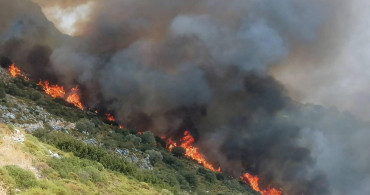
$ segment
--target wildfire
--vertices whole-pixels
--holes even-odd
[[[248,173],[244,173],[240,178],[242,180],[246,183],[249,183],[252,189],[262,194],[263,195],[282,195],[282,191],[277,189],[268,187],[267,189],[263,190],[260,189],[259,184],[259,178]]]
[[[54,98],[64,98],[65,96],[65,91],[63,86],[54,85],[50,85],[48,81],[40,81],[38,84],[38,85],[43,87],[44,92]]]
[[[22,74],[20,69],[13,64],[8,68],[8,70],[10,75],[14,78],[18,76],[20,76],[24,78],[25,80],[29,80],[28,79],[24,74]]]
[[[114,122],[115,120],[114,116],[112,114],[108,113],[106,114],[105,115],[108,121]]]
[[[72,104],[83,111],[84,108],[80,100],[78,93],[79,90],[77,86],[71,89],[66,98],[66,93],[64,87],[62,86],[56,85],[52,85],[47,81],[40,81],[38,84],[38,85],[43,87],[44,92],[54,98],[62,98],[66,100],[68,102]]]
[[[62,98],[82,110],[85,109],[84,108],[80,100],[78,86],[71,89],[67,94],[67,98],[65,90],[63,86],[56,85],[52,85],[47,81],[41,81],[37,84],[43,87],[44,92],[54,98]],[[212,164],[207,161],[203,155],[199,152],[199,148],[193,146],[194,142],[194,139],[188,130],[184,132],[184,137],[181,137],[179,146],[185,148],[185,156],[186,156],[196,161],[204,167],[216,172],[221,172],[221,168],[215,168]],[[253,190],[257,191],[263,195],[282,195],[283,192],[274,188],[269,187],[263,190],[259,188],[259,180],[258,176],[254,176],[248,173],[246,173],[239,177],[244,182],[249,184]],[[21,70],[12,63],[8,69],[10,75],[15,78],[15,77],[20,76],[27,80],[29,80],[21,71]],[[168,140],[165,135],[160,138],[166,139],[166,145],[169,150],[172,151],[174,147],[178,146],[178,144],[170,138]],[[112,114],[107,113],[105,115],[108,121],[114,122],[116,120]],[[120,124],[119,127],[121,129],[124,127]],[[142,134],[142,132],[138,132],[138,134]],[[96,110],[95,113],[99,113]]]
[[[184,132],[184,137],[179,141],[181,142],[180,145],[181,147],[185,148],[185,156],[186,156],[196,161],[204,167],[216,172],[221,172],[221,169],[219,168],[215,168],[212,164],[207,161],[203,155],[199,152],[199,148],[193,146],[194,140],[194,139],[188,130]],[[172,151],[173,148],[177,146],[177,143],[172,140],[173,139],[168,139],[167,142],[167,146],[170,151]]]
[[[78,94],[79,90],[77,85],[76,87],[72,88],[67,98],[66,97],[66,101],[72,104],[78,108],[82,110],[84,109],[84,108],[80,100],[80,98]]]

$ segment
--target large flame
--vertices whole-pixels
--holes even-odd
[[[215,168],[212,164],[207,161],[203,155],[199,152],[199,148],[193,146],[194,140],[194,139],[188,130],[184,132],[184,136],[180,141],[180,146],[184,148],[185,148],[185,156],[186,156],[196,161],[204,167],[216,172],[220,172],[222,170],[219,168]],[[177,143],[172,140],[173,139],[168,139],[167,142],[167,146],[170,151],[172,151],[173,148],[177,146]]]
[[[249,183],[252,189],[262,194],[263,195],[282,195],[282,191],[274,188],[268,187],[267,189],[261,190],[259,186],[259,178],[248,173],[244,173],[240,178],[242,180],[246,183]]]
[[[163,139],[166,139],[166,147],[171,151],[172,151],[174,147],[179,146],[184,147],[186,151],[185,155],[190,158],[196,161],[200,164],[204,166],[204,167],[216,172],[221,172],[221,168],[216,168],[210,163],[206,160],[204,156],[200,153],[198,148],[193,146],[194,140],[189,131],[185,131],[184,134],[184,138],[183,136],[180,140],[180,144],[179,144],[172,139],[170,138],[168,139],[167,140],[165,136],[160,137]],[[280,190],[278,190],[274,188],[268,187],[267,189],[261,190],[259,186],[259,178],[248,173],[246,173],[239,177],[245,183],[250,185],[252,189],[262,194],[263,195],[281,195],[284,193]]]
[[[47,81],[41,81],[37,84],[43,87],[44,92],[54,98],[60,98],[64,99],[68,102],[72,104],[83,111],[84,108],[80,100],[79,94],[78,93],[79,90],[77,86],[71,89],[66,98],[66,93],[64,87],[62,86],[56,85],[52,85]]]
[[[9,66],[8,70],[10,75],[14,78],[20,76],[24,78],[26,80],[28,80],[28,76],[27,78],[24,74],[23,75],[20,69],[13,64]]]
[[[78,108],[82,110],[84,109],[84,108],[80,100],[79,93],[78,95],[79,91],[78,86],[75,87],[70,90],[69,94],[66,99],[66,101],[72,104]]]
[[[64,98],[65,96],[65,91],[63,86],[53,85],[49,85],[51,84],[47,81],[40,81],[38,84],[38,85],[43,87],[44,92],[54,98]]]

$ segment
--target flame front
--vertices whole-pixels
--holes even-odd
[[[20,76],[24,78],[25,80],[29,80],[28,79],[24,74],[23,75],[20,69],[13,64],[9,66],[8,70],[10,75],[14,78]]]
[[[78,108],[82,110],[84,109],[84,108],[80,100],[80,98],[78,94],[79,92],[78,86],[77,86],[73,88],[72,88],[67,98],[66,99],[67,102],[72,104]]]
[[[43,87],[44,92],[54,98],[64,98],[65,96],[65,91],[63,86],[53,85],[49,85],[51,84],[47,81],[40,81],[38,84],[38,85]]]
[[[221,169],[219,168],[215,168],[212,164],[207,161],[203,155],[199,152],[199,148],[193,146],[194,140],[194,139],[188,130],[184,132],[184,136],[180,141],[180,146],[184,148],[185,148],[185,156],[186,156],[196,161],[204,167],[216,172],[221,172]],[[177,143],[172,140],[173,139],[168,139],[167,142],[167,146],[170,151],[172,151],[173,148],[177,146]]]
[[[77,86],[71,89],[66,98],[66,93],[64,87],[62,86],[56,85],[52,85],[47,81],[40,81],[38,84],[38,85],[43,87],[44,92],[54,98],[61,98],[66,100],[67,102],[72,104],[83,111],[84,108],[80,100],[79,94],[79,90]]]
[[[245,173],[239,178],[246,183],[249,183],[252,189],[262,194],[263,195],[282,195],[282,191],[274,188],[268,187],[267,189],[263,190],[260,189],[259,184],[259,178],[248,173]]]
[[[43,87],[44,92],[54,98],[62,98],[83,111],[84,108],[80,100],[78,86],[71,89],[66,98],[66,91],[63,86],[56,85],[52,85],[47,81],[41,81],[37,84]],[[203,155],[199,152],[199,148],[193,146],[195,140],[192,136],[189,131],[184,131],[184,137],[180,139],[180,146],[185,148],[185,156],[186,156],[196,161],[204,167],[216,172],[221,172],[221,168],[215,168],[212,164],[207,161]],[[246,173],[239,177],[244,182],[249,184],[253,190],[257,191],[263,195],[282,195],[283,192],[274,188],[268,187],[267,189],[261,190],[259,186],[259,180],[258,176],[254,176],[248,173]],[[12,64],[8,69],[10,75],[14,78],[20,76],[27,80],[29,80],[21,71],[19,68]],[[170,138],[166,140],[166,145],[169,150],[172,151],[174,147],[178,146],[176,142]],[[106,116],[108,121],[115,121],[114,116],[108,113]],[[164,135],[161,139],[167,139]],[[119,128],[124,128],[120,124]],[[140,135],[143,132],[139,132]],[[99,111],[94,111],[97,113]]]
[[[109,113],[105,114],[107,120],[113,122],[115,121],[115,119],[113,115]]]

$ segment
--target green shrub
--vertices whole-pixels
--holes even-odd
[[[197,172],[202,175],[204,176],[205,180],[211,183],[215,182],[217,178],[216,179],[216,174],[213,172],[206,169],[202,167],[200,167]]]
[[[181,189],[185,190],[189,190],[190,188],[189,184],[183,176],[179,174],[178,175],[177,173],[176,178],[179,184]]]
[[[206,174],[208,172],[205,168],[201,167],[199,168],[198,169],[198,173],[202,174]]]
[[[5,89],[2,87],[0,87],[0,99],[4,99],[6,96]]]
[[[177,157],[181,157],[185,155],[186,151],[185,148],[177,146],[172,149],[172,154]]]
[[[96,168],[92,166],[87,166],[89,167],[86,167],[85,171],[89,174],[90,180],[95,183],[100,183],[98,182],[105,183],[106,183],[107,179],[105,175]]]
[[[27,84],[24,80],[25,79],[20,78],[22,77],[16,77],[18,78],[14,78],[13,83],[18,87],[16,88],[23,89],[24,89]]]
[[[191,187],[196,188],[198,185],[198,180],[195,174],[189,171],[182,171],[181,174],[189,184]]]
[[[76,124],[76,129],[80,132],[85,132],[83,131],[90,132],[95,132],[95,124],[91,122],[87,119],[80,119]]]
[[[50,132],[50,131],[47,130],[43,128],[39,128],[35,130],[32,132],[33,137],[34,136],[40,138],[46,136],[46,134]]]
[[[163,157],[161,153],[157,151],[153,150],[147,150],[146,153],[149,154],[150,157],[149,158],[152,165],[156,165],[155,164],[162,161],[163,159]]]
[[[12,84],[9,84],[7,85],[5,90],[6,92],[7,93],[14,96],[22,96],[23,94],[22,90],[19,89],[16,85],[11,83]]]
[[[131,134],[129,135],[128,136],[127,134],[126,139],[131,142],[136,146],[139,146],[142,140],[141,138]]]
[[[163,163],[164,162],[169,165],[176,170],[182,170],[184,168],[184,164],[177,158],[176,158],[170,154],[166,152],[162,152],[163,159]]]
[[[211,183],[215,182],[216,180],[216,176],[214,172],[208,171],[209,172],[205,173],[204,178],[205,176],[205,180]]]
[[[141,136],[140,136],[142,140],[142,142],[147,144],[154,145],[156,144],[156,141],[153,133],[149,131],[144,132]]]
[[[33,187],[37,185],[37,181],[36,178],[32,172],[25,170],[17,166],[13,165],[9,165],[4,167],[7,171],[9,175],[13,178],[15,182],[17,187],[24,189],[24,188],[28,188]]]
[[[106,177],[100,172],[99,171],[103,170],[103,167],[99,163],[85,159],[79,159],[75,157],[71,157],[69,158],[65,158],[59,159],[53,158],[48,160],[48,165],[58,172],[59,176],[63,178],[70,179],[77,179],[81,181],[81,182],[85,182],[90,181],[94,183],[102,182],[106,182]]]
[[[15,188],[16,183],[15,182],[13,178],[9,176],[8,171],[2,168],[0,168],[0,184],[1,184],[5,185],[8,189],[8,194],[13,194],[12,192],[12,188]]]
[[[216,176],[217,180],[222,180],[220,181],[225,180],[225,178],[224,174],[220,173],[216,173]]]
[[[35,91],[33,91],[29,94],[29,98],[34,101],[35,101],[39,100],[42,96],[39,92]]]

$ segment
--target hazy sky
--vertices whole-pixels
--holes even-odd
[[[89,13],[89,11],[94,2],[90,1],[81,2],[81,4],[77,4],[76,6],[70,7],[60,7],[60,5],[54,4],[49,1],[43,0],[32,0],[42,6],[42,10],[48,19],[54,23],[58,29],[59,30],[64,33],[70,35],[75,35],[76,31],[75,25],[79,25],[75,23],[85,20]]]

